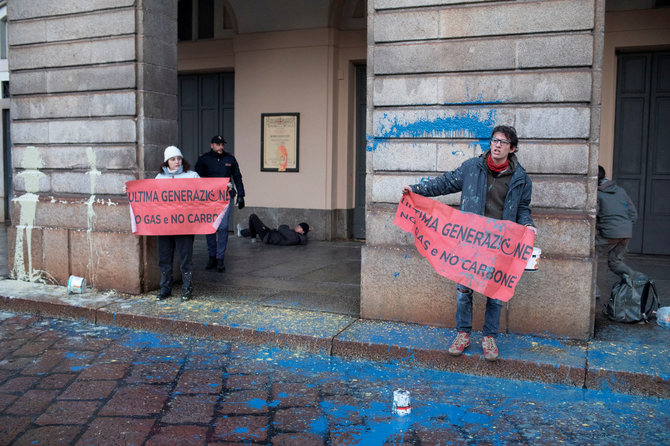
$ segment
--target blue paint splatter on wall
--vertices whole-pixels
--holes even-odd
[[[375,151],[380,140],[395,138],[446,138],[450,137],[469,138],[476,138],[480,144],[488,139],[492,130],[496,124],[496,109],[475,109],[458,114],[432,117],[432,119],[420,120],[413,122],[400,122],[399,115],[388,113],[384,113],[377,123],[380,127],[379,134],[375,136],[367,135],[367,151]]]

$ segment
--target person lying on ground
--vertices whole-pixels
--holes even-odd
[[[249,227],[245,230],[238,223],[238,236],[245,237],[251,237],[254,242],[258,236],[264,244],[287,246],[285,245],[305,245],[307,242],[307,233],[312,229],[307,223],[303,222],[297,225],[293,230],[287,225],[281,225],[276,229],[271,229],[264,224],[256,214],[249,215]]]

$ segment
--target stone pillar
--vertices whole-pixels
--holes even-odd
[[[46,0],[24,0],[9,3],[9,58],[12,100],[11,111],[12,150],[14,174],[14,199],[11,206],[11,227],[9,231],[9,264],[12,278],[66,284],[69,275],[83,276],[92,287],[136,293],[155,287],[158,277],[154,241],[131,234],[128,204],[122,189],[126,181],[155,175],[164,146],[177,142],[177,99],[176,0],[100,0],[93,2],[54,2]]]
[[[514,125],[520,138],[518,158],[533,179],[532,214],[538,228],[536,243],[543,251],[539,271],[523,275],[501,318],[501,332],[548,334],[583,339],[593,335],[595,262],[593,248],[600,100],[600,77],[604,14],[603,0],[555,0],[536,2],[480,1],[438,1],[422,8],[411,0],[374,0],[369,2],[368,39],[368,78],[367,241],[362,253],[361,316],[365,318],[395,320],[450,327],[455,327],[455,283],[436,274],[413,246],[413,238],[393,225],[393,216],[401,195],[401,187],[458,167],[464,161],[488,149],[488,140],[495,124]],[[481,331],[485,302],[483,295],[474,297],[474,328]],[[444,203],[458,206],[459,194],[437,198]]]

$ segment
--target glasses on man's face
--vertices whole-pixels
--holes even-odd
[[[502,139],[492,138],[490,141],[491,145],[496,145],[500,142],[501,146],[508,146],[511,144],[510,141],[509,141]]]

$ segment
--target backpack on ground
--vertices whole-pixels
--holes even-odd
[[[606,308],[606,314],[612,320],[619,322],[636,322],[643,321],[647,322],[659,306],[658,296],[654,282],[646,276],[642,274],[636,274],[635,278],[624,273],[622,279],[612,287],[610,298]]]

